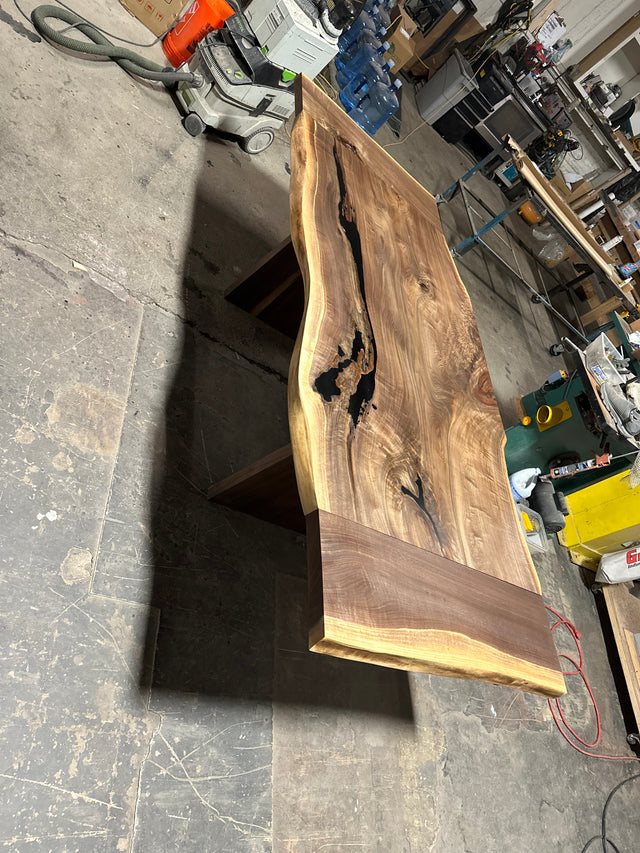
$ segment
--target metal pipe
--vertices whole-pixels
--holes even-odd
[[[437,204],[449,201],[453,198],[460,187],[461,183],[466,181],[479,171],[493,159],[497,156],[499,156],[499,152],[505,148],[506,143],[504,142],[495,148],[487,155],[459,178],[447,189],[442,193],[436,195],[435,199]]]

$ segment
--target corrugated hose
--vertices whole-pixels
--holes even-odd
[[[170,68],[166,69],[154,62],[124,47],[115,45],[93,25],[81,16],[66,9],[50,5],[42,5],[35,8],[31,14],[32,23],[39,34],[49,41],[73,52],[105,57],[114,61],[127,72],[143,79],[162,82],[168,85],[178,82],[186,82],[199,87],[203,82],[201,75],[193,72],[180,72]],[[78,30],[91,41],[87,42],[70,38],[47,23],[47,19],[52,18],[62,21]]]

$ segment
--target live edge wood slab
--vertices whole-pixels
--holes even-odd
[[[307,78],[297,79],[297,118],[292,132],[291,218],[292,240],[304,284],[304,311],[289,372],[289,416],[292,454],[301,506],[306,522],[309,577],[310,647],[314,651],[404,669],[491,681],[550,696],[562,695],[565,688],[537,580],[510,494],[503,452],[505,437],[470,301],[453,263],[442,232],[435,200]],[[278,484],[290,477],[286,449],[272,455]],[[243,503],[225,498],[246,488],[238,474],[230,489],[215,487],[213,494],[234,507]],[[247,480],[264,484],[266,466],[259,463]],[[296,274],[287,267],[282,281]]]

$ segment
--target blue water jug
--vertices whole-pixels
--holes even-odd
[[[369,13],[374,6],[383,8],[386,12],[390,13],[392,8],[396,5],[395,0],[367,0],[364,6],[364,10]]]
[[[382,126],[399,108],[399,103],[396,93],[402,82],[398,80],[390,87],[380,82],[375,83],[356,108],[350,112],[350,117],[372,137]]]
[[[354,23],[338,40],[338,45],[339,51],[346,51],[353,43],[357,41],[358,37],[363,30],[367,29],[378,35],[382,35],[381,29],[385,29],[383,25],[366,12],[362,11]]]
[[[366,99],[369,93],[370,88],[368,82],[360,82],[358,92],[354,94],[352,104],[349,106],[343,101],[349,115],[353,110],[358,108]],[[339,94],[342,101],[342,93]]]
[[[377,62],[372,62],[368,67],[364,69],[362,74],[350,81],[340,93],[340,99],[348,112],[357,107],[367,90],[376,82],[381,82],[388,86],[392,85],[389,73],[394,65],[393,60],[390,60],[382,65]]]
[[[384,4],[378,2],[369,13],[373,19],[388,30],[391,23],[390,14]]]
[[[364,29],[360,34],[355,42],[347,49],[343,52],[338,54],[335,59],[336,70],[340,70],[353,59],[358,50],[364,46],[369,45],[375,48],[379,48],[381,44],[380,40],[376,34],[369,30]]]
[[[365,68],[373,61],[379,61],[380,59],[389,48],[389,42],[384,42],[376,49],[370,45],[366,45],[358,50],[353,57],[336,75],[336,79],[338,86],[342,89],[353,79],[359,76],[364,68]]]

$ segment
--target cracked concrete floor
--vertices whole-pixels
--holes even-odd
[[[64,55],[38,40],[12,3],[0,0],[2,194],[0,198],[2,333],[0,340],[2,508],[0,759],[0,848],[16,851],[208,851],[451,853],[577,851],[597,829],[606,792],[634,768],[578,756],[556,734],[545,701],[500,687],[404,674],[311,655],[305,650],[304,543],[301,537],[206,503],[206,486],[287,441],[286,378],[291,342],[221,299],[222,290],[288,232],[288,140],[282,132],[268,153],[252,159],[227,140],[187,137],[167,93],[135,82],[117,68]],[[544,353],[557,336],[544,313],[484,258],[470,253],[459,267],[471,295],[505,423],[513,420],[512,396],[537,386],[557,364]],[[626,754],[625,733],[593,602],[566,556],[554,544],[538,565],[545,597],[578,624],[604,724],[603,753]],[[429,189],[439,191],[467,166],[462,155],[425,127],[404,144],[388,150]],[[621,790],[610,814],[611,833],[622,851],[640,850],[637,790]],[[151,42],[149,34],[114,1],[105,5],[77,0],[79,12],[134,41]],[[570,717],[585,734],[594,726],[586,696],[575,686],[565,703]],[[442,216],[450,240],[467,233],[463,211],[453,203]],[[403,133],[419,123],[410,98],[405,98]],[[479,179],[478,188],[499,204],[497,189]],[[157,44],[144,52],[160,58]],[[394,141],[384,129],[379,142]]]

